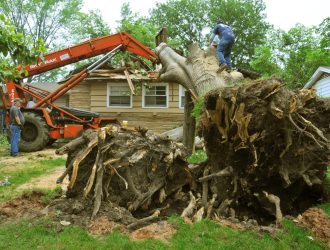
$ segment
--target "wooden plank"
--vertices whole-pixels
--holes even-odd
[[[135,93],[135,88],[130,77],[128,71],[126,70],[128,69],[124,70],[124,73],[128,83],[131,93],[132,94],[134,95]]]

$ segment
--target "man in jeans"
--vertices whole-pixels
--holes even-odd
[[[235,36],[233,32],[231,27],[225,24],[224,23],[221,19],[219,19],[213,31],[213,33],[210,38],[210,45],[212,45],[212,41],[217,34],[220,38],[220,40],[217,47],[217,54],[221,71],[227,69],[231,69],[231,50],[233,45],[235,41]]]
[[[17,97],[14,101],[13,105],[10,110],[10,130],[11,134],[10,143],[11,144],[10,149],[10,155],[14,157],[19,155],[18,154],[19,150],[19,145],[21,133],[21,131],[23,127],[25,121],[23,113],[20,110],[22,100],[18,98]]]

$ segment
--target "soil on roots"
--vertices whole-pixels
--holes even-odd
[[[276,215],[276,205],[269,200],[279,198],[282,215],[296,215],[323,200],[325,196],[324,184],[326,177],[327,166],[330,158],[329,134],[330,107],[329,102],[316,98],[313,90],[304,90],[295,92],[287,90],[277,78],[261,80],[237,87],[215,90],[207,94],[205,101],[206,110],[202,119],[202,132],[209,161],[210,173],[217,173],[225,169],[230,170],[230,174],[213,178],[210,182],[211,195],[216,193],[217,197],[216,206],[226,205],[225,209],[217,209],[224,215],[229,216],[229,211],[242,220],[246,216],[256,219],[262,223],[274,220]]]

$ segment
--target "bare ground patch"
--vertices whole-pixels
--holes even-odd
[[[318,208],[311,208],[307,210],[300,216],[298,218],[299,225],[300,225],[309,230],[313,236],[322,241],[326,243],[329,248],[330,248],[330,218],[322,209]]]
[[[54,189],[59,186],[63,189],[61,190],[66,190],[66,187],[68,183],[68,178],[64,179],[63,183],[61,184],[56,184],[56,182],[57,178],[61,175],[65,168],[66,167],[62,166],[46,174],[33,179],[29,182],[21,185],[15,190],[19,191],[35,189]]]

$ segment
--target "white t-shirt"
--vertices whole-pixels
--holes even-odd
[[[28,101],[27,106],[26,104],[26,108],[32,108],[35,104],[35,102],[33,101]]]
[[[220,40],[218,35],[215,35],[214,40],[213,38],[212,44],[213,46],[217,46],[219,44]]]

